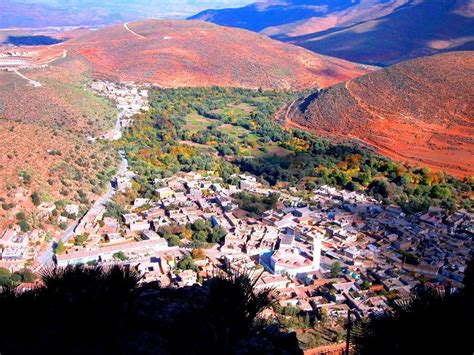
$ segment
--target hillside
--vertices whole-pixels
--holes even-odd
[[[204,20],[223,25],[245,28],[306,48],[314,52],[361,63],[380,65],[388,65],[405,60],[448,51],[470,50],[474,48],[474,0],[390,0],[384,1],[378,0],[300,1],[294,0],[285,2],[261,2],[238,9],[212,10],[201,13],[191,18]]]
[[[203,22],[193,21],[171,21],[150,20],[142,22],[115,25],[81,36],[66,43],[70,56],[83,58],[90,64],[96,76],[117,80],[153,83],[166,87],[193,86],[210,86],[208,85],[278,88],[299,88],[326,87],[366,73],[372,69],[352,63],[314,54],[298,47],[281,43],[248,31],[226,28]]]
[[[14,222],[18,213],[25,213],[32,228],[46,222],[33,219],[36,210],[31,199],[31,194],[38,191],[42,202],[70,201],[78,204],[80,200],[79,192],[83,191],[91,201],[96,199],[106,187],[107,179],[98,180],[100,176],[113,172],[117,159],[113,150],[99,144],[95,145],[87,143],[87,135],[96,136],[110,128],[115,122],[117,112],[113,105],[104,99],[96,97],[87,87],[87,67],[78,61],[69,61],[56,66],[39,69],[21,70],[21,74],[42,84],[39,88],[31,86],[28,81],[13,72],[0,71],[0,230],[9,223]]]
[[[283,2],[267,0],[263,0],[240,8],[231,9],[207,10],[193,16],[189,19],[202,20],[226,26],[237,27],[272,35],[281,35],[286,36],[307,34],[335,27],[345,26],[380,16],[384,13],[389,13],[399,6],[409,2],[409,0],[388,0],[384,1],[376,0],[292,0]]]
[[[333,87],[295,103],[288,111],[288,125],[308,127],[321,134],[342,138],[356,138],[379,149],[381,153],[399,160],[430,166],[435,170],[443,170],[455,175],[462,176],[474,174],[474,108],[472,100],[474,96],[474,58],[470,52],[457,52],[438,55],[401,63]]]

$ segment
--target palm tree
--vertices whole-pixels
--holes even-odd
[[[0,334],[0,353],[13,353],[38,354],[50,352],[54,350],[65,353],[78,352],[93,352],[103,353],[115,350],[113,341],[129,315],[130,307],[137,295],[139,276],[133,272],[116,267],[111,268],[77,266],[73,266],[63,269],[45,270],[41,276],[43,287],[18,295],[13,289],[0,294],[0,307],[3,319],[8,319],[8,325]]]
[[[247,274],[214,277],[201,286],[176,289],[170,288],[161,289],[154,285],[139,285],[140,275],[120,267],[105,268],[98,266],[73,266],[63,269],[47,270],[41,275],[43,286],[35,290],[19,294],[11,290],[0,293],[0,309],[3,327],[0,333],[0,354],[40,354],[51,353],[72,354],[147,353],[174,354],[299,353],[296,337],[280,333],[278,328],[268,327],[260,318],[261,312],[271,305],[271,290],[255,290],[257,279]]]
[[[474,342],[472,342],[472,322],[474,318],[474,303],[472,277],[474,263],[471,259],[465,274],[465,288],[456,292],[452,292],[448,289],[444,294],[427,288],[421,289],[408,300],[391,302],[391,311],[385,314],[359,321],[353,330],[351,340],[354,346],[356,354],[474,354]]]

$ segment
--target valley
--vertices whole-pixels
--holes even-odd
[[[0,306],[9,325],[0,339],[0,353],[78,353],[323,354],[436,353],[463,353],[467,331],[464,325],[473,306],[474,138],[474,57],[472,52],[474,4],[473,0],[266,0],[254,3],[244,0],[165,2],[162,8],[142,0],[93,2],[44,0],[8,0],[0,5]],[[201,10],[207,9],[187,20],[175,19]],[[183,343],[183,324],[192,326]],[[441,335],[450,341],[431,342]]]

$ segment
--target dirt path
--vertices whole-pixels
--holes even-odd
[[[14,73],[21,77],[22,78],[26,80],[34,87],[40,87],[43,85],[40,82],[33,80],[27,77],[23,74],[18,71],[19,70],[14,70]]]
[[[67,57],[67,50],[63,50],[63,52],[61,56],[56,58],[54,58],[44,63],[45,64],[49,64],[59,59],[63,59]]]
[[[297,129],[304,131],[309,131],[309,128],[305,126],[292,121],[290,115],[291,111],[297,103],[300,98],[297,98],[290,103],[286,109],[285,113],[283,117],[283,121],[282,123],[283,127]]]
[[[128,23],[124,23],[124,28],[131,33],[139,38],[143,39],[147,38],[144,36],[139,34],[132,30],[128,27]]]

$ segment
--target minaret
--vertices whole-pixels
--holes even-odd
[[[314,270],[319,270],[320,268],[321,248],[321,244],[322,240],[320,236],[315,236],[313,239],[313,266]]]

